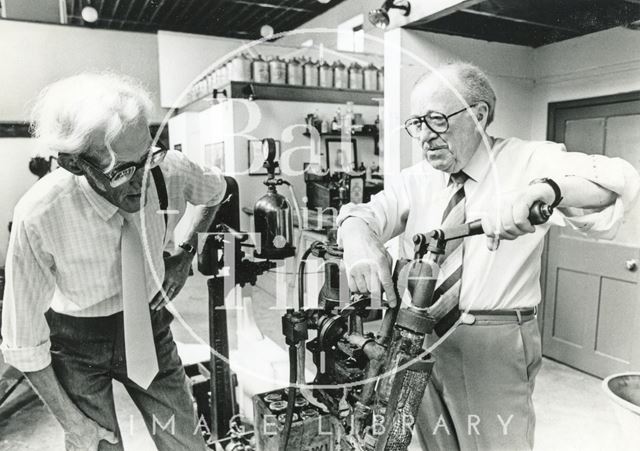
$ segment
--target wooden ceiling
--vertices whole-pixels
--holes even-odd
[[[486,0],[479,2],[465,2],[469,6],[458,8],[445,15],[422,19],[406,26],[407,28],[467,37],[484,40],[536,47],[631,23],[640,20],[640,0]]]
[[[314,0],[66,0],[69,25],[107,29],[144,32],[155,32],[159,30],[165,30],[235,38],[250,39],[260,38],[260,28],[264,25],[270,25],[276,33],[294,29],[345,0],[331,0],[325,3]],[[86,23],[82,20],[81,9],[89,3],[98,11],[99,19],[93,24]]]

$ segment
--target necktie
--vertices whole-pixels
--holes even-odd
[[[463,254],[464,249],[463,238],[447,242],[445,253],[441,259],[440,268],[432,305],[429,309],[429,313],[436,319],[435,331],[438,336],[442,336],[446,331],[450,329],[460,316],[459,303],[461,285]],[[459,225],[465,222],[465,197],[464,184],[468,177],[463,171],[451,175],[449,189],[451,193],[450,199],[444,210],[442,218],[442,228]]]
[[[158,371],[158,365],[153,336],[146,285],[144,257],[142,245],[139,234],[131,220],[124,217],[121,242],[122,268],[124,332],[127,374],[130,379],[144,389],[148,388]]]

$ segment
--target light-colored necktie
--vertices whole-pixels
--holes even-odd
[[[156,354],[147,295],[144,258],[142,245],[139,234],[134,225],[127,217],[124,216],[121,243],[122,267],[123,301],[124,333],[127,374],[130,379],[144,389],[148,388],[158,371],[158,363]]]
[[[448,242],[441,263],[433,299],[433,305],[428,309],[437,322],[434,329],[437,335],[441,336],[452,327],[460,316],[459,301],[461,288],[462,268],[464,249],[463,239],[457,239]],[[465,223],[465,197],[464,184],[469,177],[461,171],[451,175],[451,184],[449,188],[452,194],[442,216],[442,228],[459,225]]]

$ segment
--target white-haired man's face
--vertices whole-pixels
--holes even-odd
[[[461,101],[447,85],[435,76],[425,80],[415,87],[411,99],[411,112],[414,121],[420,121],[420,125],[416,128],[417,132],[413,136],[419,140],[424,157],[435,169],[449,173],[455,173],[463,170],[477,149],[481,139],[481,132],[477,129],[476,123],[466,107],[470,107],[471,112],[478,115],[477,118],[483,128],[486,123],[487,109],[484,103],[469,105]]]
[[[142,185],[144,172],[142,168],[136,170],[132,178],[123,184],[114,188],[107,183],[102,175],[93,168],[104,170],[111,165],[111,156],[106,149],[98,155],[100,156],[84,157],[94,168],[88,165],[83,166],[84,173],[93,189],[111,203],[126,212],[132,213],[140,210],[142,194],[148,188],[151,177],[147,177],[145,186]],[[141,119],[136,122],[124,128],[118,136],[111,142],[110,146],[117,159],[115,164],[108,174],[115,173],[118,169],[133,163],[145,163],[152,141],[146,120]]]

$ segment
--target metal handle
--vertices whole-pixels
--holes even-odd
[[[626,269],[630,271],[636,271],[638,264],[637,266],[637,261],[634,259],[630,259],[625,262]]]

